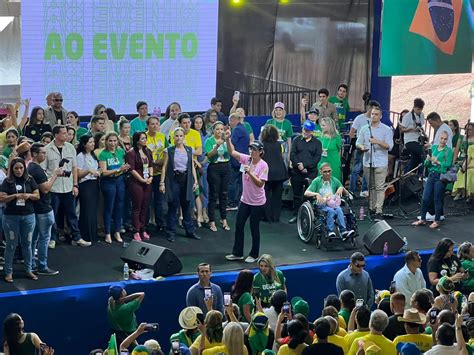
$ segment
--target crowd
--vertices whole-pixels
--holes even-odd
[[[313,320],[309,317],[316,301],[308,292],[305,297],[293,296],[283,272],[276,268],[270,255],[264,254],[257,260],[258,270],[255,274],[247,269],[241,270],[230,289],[224,292],[218,284],[212,283],[212,266],[204,262],[197,266],[198,281],[188,289],[185,299],[185,307],[177,315],[180,328],[169,336],[169,343],[164,348],[154,339],[148,339],[142,344],[139,337],[144,333],[160,331],[157,323],[138,323],[135,313],[145,300],[145,292],[127,294],[126,284],[113,284],[108,290],[107,314],[112,336],[107,350],[93,350],[91,354],[114,353],[117,349],[130,354],[164,354],[165,348],[172,354],[224,354],[235,355],[250,354],[309,355],[313,354],[386,355],[438,354],[443,355],[473,354],[474,348],[474,246],[470,243],[462,243],[455,254],[453,240],[445,238],[438,243],[426,266],[427,280],[422,271],[422,258],[416,250],[405,253],[405,264],[396,272],[388,289],[378,291],[374,288],[364,255],[358,252],[353,253],[346,269],[340,272],[336,280],[337,294],[326,295],[322,310],[311,313],[321,314]],[[5,354],[35,354],[34,349],[46,348],[51,354],[54,350],[41,341],[38,335],[26,332],[22,318],[16,314],[11,314],[4,320]]]

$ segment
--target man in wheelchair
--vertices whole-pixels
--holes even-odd
[[[312,198],[317,200],[318,208],[326,213],[326,226],[329,238],[337,237],[334,229],[335,227],[335,217],[337,220],[342,239],[345,240],[355,235],[355,230],[347,230],[346,223],[341,205],[341,196],[344,194],[350,195],[338,179],[332,176],[332,171],[331,166],[327,163],[323,163],[320,167],[320,175],[313,180],[303,195],[307,198]]]

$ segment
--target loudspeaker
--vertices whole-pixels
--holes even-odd
[[[129,267],[133,269],[138,269],[149,268],[154,270],[154,277],[161,276],[169,276],[178,273],[182,270],[182,265],[179,259],[170,249],[163,247],[138,241],[132,240],[129,246],[124,251],[121,258],[124,262],[128,263]]]
[[[393,230],[391,226],[385,221],[379,221],[368,230],[363,237],[363,241],[364,245],[371,254],[383,254],[383,248],[386,241],[388,244],[388,254],[397,254],[404,245],[403,239],[401,237],[397,232]]]

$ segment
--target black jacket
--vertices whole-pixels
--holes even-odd
[[[282,154],[282,146],[280,142],[263,142],[264,150],[264,154],[262,158],[268,165],[269,169],[268,176],[268,181],[283,181],[288,179],[288,171],[285,165]]]
[[[292,163],[293,169],[298,169],[297,166],[300,161],[306,169],[310,172],[317,171],[317,167],[319,162],[321,158],[322,150],[322,144],[316,137],[312,136],[311,140],[305,141],[302,135],[295,138],[292,143],[290,155],[290,159]]]

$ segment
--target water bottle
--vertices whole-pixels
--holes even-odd
[[[408,242],[406,236],[403,237],[403,242],[404,244],[401,250],[401,251],[406,252],[408,249]]]
[[[125,281],[129,280],[129,268],[128,263],[125,263],[123,269],[123,278]]]
[[[386,258],[388,257],[388,242],[385,242],[383,248],[383,257]]]
[[[359,220],[363,221],[365,218],[365,211],[364,206],[361,206],[359,212]]]
[[[154,107],[152,114],[152,116],[159,117],[160,115],[158,110],[157,107]]]

